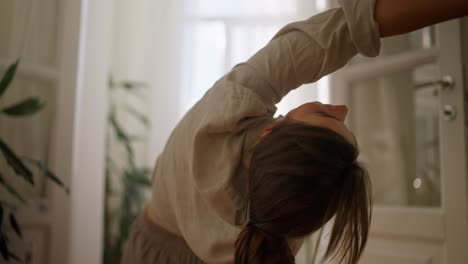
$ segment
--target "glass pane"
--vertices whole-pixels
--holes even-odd
[[[225,74],[225,60],[226,38],[225,27],[223,22],[214,21],[212,22],[199,22],[192,26],[188,32],[188,38],[186,50],[187,52],[185,59],[189,65],[188,73],[189,77],[186,92],[182,93],[182,109],[184,113],[197,102],[208,89],[212,87],[216,80]]]
[[[203,16],[241,16],[264,15],[291,15],[296,13],[296,0],[258,0],[254,1],[248,0],[187,0],[193,8],[188,12],[193,12],[194,15]]]
[[[414,50],[418,50],[427,49],[437,46],[435,32],[435,26],[431,27],[427,27],[407,34],[391,37],[381,39],[381,44],[382,42],[380,57],[385,56],[390,56]],[[358,55],[349,63],[354,64],[373,60],[376,58],[369,58]]]
[[[409,71],[405,71],[378,78],[353,83],[350,92],[350,128],[355,134],[358,141],[361,155],[359,159],[366,164],[372,179],[375,204],[380,205],[403,206],[440,206],[441,186],[439,152],[439,110],[438,85],[434,84],[441,76],[438,67],[434,65],[426,65]]]

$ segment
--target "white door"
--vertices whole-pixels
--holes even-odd
[[[79,29],[79,9],[66,15],[65,8],[70,8],[69,1],[47,0],[41,1],[27,0],[21,1],[8,0],[0,2],[0,61],[1,73],[11,63],[20,57],[20,62],[17,73],[11,88],[6,93],[2,103],[8,104],[30,96],[38,96],[46,105],[38,115],[17,120],[5,117],[0,120],[0,132],[2,136],[19,155],[33,158],[42,162],[53,169],[60,178],[69,185],[71,166],[71,151],[65,151],[71,147],[74,116],[74,111],[76,87],[78,43],[71,42],[71,37],[78,39]],[[58,263],[66,263],[68,218],[68,197],[63,190],[58,190],[57,195],[53,195],[55,189],[43,176],[39,177],[36,170],[35,187],[31,189],[11,173],[7,172],[8,178],[23,195],[33,199],[28,206],[19,206],[18,218],[25,236],[23,241],[11,237],[10,241],[15,253],[27,263],[39,264]],[[60,163],[54,161],[55,147],[62,147]],[[0,193],[5,194],[3,188]],[[6,166],[1,169],[6,170]]]
[[[448,264],[468,263],[468,206],[465,139],[465,113],[460,30],[459,19],[408,34],[383,40],[382,55],[375,59],[356,58],[332,78],[332,97],[334,102],[348,104],[350,108],[348,124],[358,140],[361,153],[360,160],[367,165],[372,179],[374,198],[374,210],[370,238],[361,263]]]
[[[102,251],[102,222],[104,183],[104,142],[106,119],[107,86],[112,14],[112,0],[100,1],[74,0],[1,0],[0,5],[0,71],[21,56],[21,60],[13,86],[1,101],[6,104],[31,95],[39,96],[47,105],[39,115],[22,120],[0,119],[0,134],[22,156],[28,156],[41,161],[51,168],[72,190],[69,195],[62,189],[38,176],[33,190],[25,188],[18,180],[17,187],[35,198],[27,208],[23,206],[17,216],[23,229],[24,239],[22,243],[12,241],[17,247],[16,254],[32,264],[57,264],[100,263]]]

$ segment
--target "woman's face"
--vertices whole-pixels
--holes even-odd
[[[297,121],[316,126],[324,127],[332,130],[346,138],[352,145],[357,146],[356,140],[353,134],[349,130],[344,123],[348,112],[347,106],[343,105],[335,105],[323,104],[319,102],[310,102],[302,105],[290,111],[285,118]]]

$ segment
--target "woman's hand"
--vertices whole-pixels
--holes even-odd
[[[468,15],[468,0],[376,0],[375,18],[379,24],[380,28],[381,37],[386,37],[406,33],[428,26],[455,18],[462,17]]]

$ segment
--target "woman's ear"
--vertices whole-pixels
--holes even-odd
[[[259,139],[261,139],[268,135],[270,133],[277,123],[278,122],[272,122],[267,125],[266,126],[262,131],[260,134]]]

